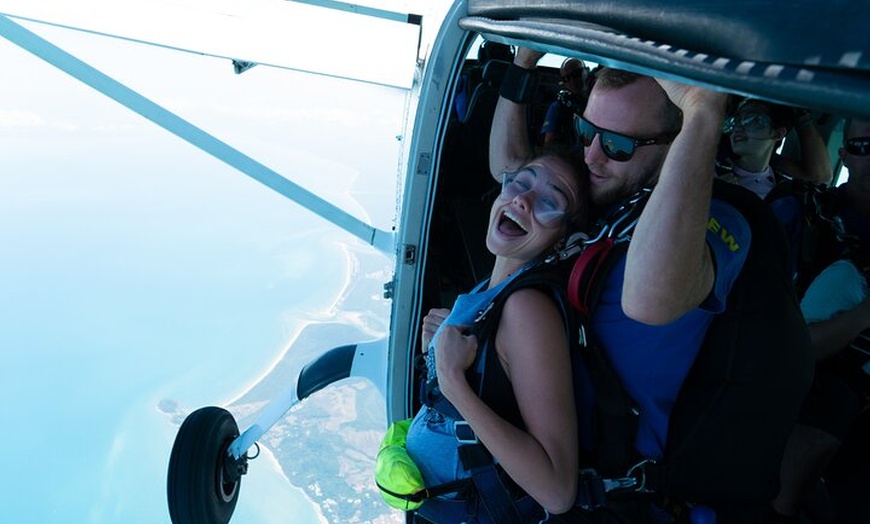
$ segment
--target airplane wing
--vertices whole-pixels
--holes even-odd
[[[14,21],[45,24],[231,60],[237,74],[259,63],[392,87],[411,88],[416,67],[416,54],[420,36],[420,17],[410,16],[402,23],[389,13],[376,10],[366,16],[279,0],[256,0],[242,4],[228,1],[218,5],[200,0],[170,0],[163,2],[85,0],[74,4],[47,0],[29,2],[2,0],[0,4],[0,35],[10,40],[208,153],[385,251],[392,251],[392,235],[371,227],[193,124],[155,103]],[[323,34],[336,37],[330,41],[323,41]],[[318,45],[317,52],[313,52],[312,45]],[[379,67],[369,67],[374,60]]]
[[[233,61],[239,73],[254,64],[311,72],[408,89],[413,83],[420,32],[420,17],[379,10],[363,10],[364,16],[357,16],[362,8],[339,10],[343,2],[319,2],[322,6],[279,0],[249,0],[244,2],[197,0],[85,0],[70,2],[59,0],[0,0],[0,13],[14,19],[68,28],[193,53],[223,58]],[[315,45],[318,53],[310,52]]]

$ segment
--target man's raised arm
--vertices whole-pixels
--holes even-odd
[[[715,269],[706,239],[713,180],[713,168],[724,111],[725,95],[668,81],[659,81],[671,99],[684,112],[682,129],[673,142],[662,167],[657,184],[639,220],[629,247],[622,300],[623,308],[629,317],[648,324],[667,324],[700,304],[710,292],[715,281]]]

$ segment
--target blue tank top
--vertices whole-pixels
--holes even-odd
[[[465,471],[459,459],[457,441],[454,426],[454,419],[424,405],[416,414],[409,429],[406,442],[406,448],[410,456],[421,472],[426,486],[433,486],[460,479],[469,477],[469,473]],[[463,325],[470,326],[490,305],[507,284],[530,267],[528,264],[491,289],[484,289],[490,280],[484,281],[467,294],[459,295],[450,313],[442,325]],[[430,343],[426,356],[427,376],[430,381],[436,376],[434,342],[441,330],[440,326]]]

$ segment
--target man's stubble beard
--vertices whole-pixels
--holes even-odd
[[[629,198],[637,193],[644,188],[652,188],[656,184],[661,168],[661,164],[646,168],[647,172],[642,176],[632,180],[624,180],[620,186],[611,188],[607,188],[604,192],[597,194],[593,191],[591,195],[593,205],[600,209],[605,209],[610,206]]]

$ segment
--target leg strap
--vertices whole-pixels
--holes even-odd
[[[478,498],[494,522],[501,524],[522,524],[522,519],[514,503],[509,490],[498,473],[490,453],[480,444],[464,444],[459,447],[459,457],[465,468],[469,471],[478,493]]]

